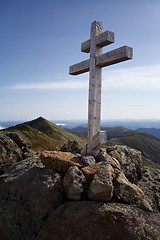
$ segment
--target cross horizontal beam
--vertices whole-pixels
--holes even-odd
[[[96,36],[96,41],[95,39],[96,46],[103,47],[108,45],[114,43],[114,33],[110,31],[107,31],[103,32],[100,34]],[[90,47],[91,41],[90,39],[86,41],[81,44],[81,51],[87,53],[91,52],[90,51]]]
[[[79,63],[73,65],[69,67],[69,74],[72,75],[78,75],[89,71],[90,67],[90,61],[89,59],[84,61],[83,61]]]
[[[122,46],[124,47],[121,47],[106,53],[96,57],[96,66],[101,67],[103,67],[118,63],[123,62],[123,61],[132,59],[133,55],[133,50],[132,48],[127,46]],[[74,65],[70,66],[69,70],[69,74],[72,75],[78,75],[89,71],[90,69],[90,61],[88,58],[88,60],[78,63]]]
[[[96,57],[96,66],[101,67],[103,67],[118,63],[128,60],[132,59],[133,55],[133,48],[127,46],[123,46],[123,47],[118,48],[109,52],[108,52]]]

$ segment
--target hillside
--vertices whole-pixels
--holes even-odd
[[[118,138],[123,137],[132,136],[136,133],[137,133],[136,131],[125,128],[120,126],[121,127],[104,127],[100,129],[107,132],[107,139],[109,140],[113,138]]]
[[[117,138],[127,136],[131,136],[138,132],[137,131],[131,130],[120,126],[118,127],[101,127],[101,131],[102,130],[107,132],[107,139]],[[87,130],[88,132],[87,128],[86,128],[82,126],[79,126],[77,127],[73,129],[72,128],[72,132],[80,133],[86,135],[87,135]]]
[[[69,140],[78,142],[80,146],[84,146],[86,142],[85,138],[79,134],[75,134],[63,129],[60,127],[41,117],[40,117],[36,119],[35,120],[16,125],[16,126],[5,129],[5,131],[13,131],[18,133],[21,137],[25,139],[25,141],[29,144],[32,149],[37,150],[42,150],[46,149],[47,150],[57,150],[59,149]]]
[[[160,129],[154,128],[140,128],[136,130],[142,132],[143,132],[153,135],[158,138],[160,139]]]
[[[160,164],[160,140],[154,136],[150,134],[143,132],[132,130],[122,127],[101,127],[101,130],[103,130],[107,132],[107,146],[119,144],[120,145],[126,145],[130,147],[138,150],[142,152],[142,155],[146,158],[151,160],[155,163],[156,163]],[[80,126],[71,130],[74,132],[83,133],[83,134],[87,134],[87,128],[85,128]]]

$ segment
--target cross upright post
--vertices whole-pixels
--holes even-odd
[[[106,131],[100,131],[101,106],[101,91],[102,67],[103,67],[131,59],[133,54],[133,50],[131,47],[125,46],[119,48],[106,53],[102,55],[102,47],[110,44],[114,42],[114,33],[110,31],[103,32],[103,23],[98,21],[94,21],[91,25],[90,39],[85,42],[81,43],[81,51],[83,52],[90,53],[90,59],[71,66],[70,65],[69,74],[73,75],[77,75],[86,72],[90,71],[89,78],[89,90],[88,113],[88,141],[86,146],[82,150],[82,154],[90,154],[94,156],[98,154],[98,150],[106,141]]]
[[[101,104],[101,82],[102,68],[97,66],[96,65],[96,57],[102,54],[102,47],[96,45],[96,36],[103,32],[103,26],[102,22],[96,22],[96,21],[92,23],[90,37],[91,35],[90,50],[90,64],[89,85],[89,94],[88,115],[88,142],[87,151],[92,154],[93,148],[93,138],[98,131],[100,131],[100,120],[101,110],[100,112]]]

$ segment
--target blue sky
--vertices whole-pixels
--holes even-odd
[[[103,49],[104,52],[126,45],[133,47],[134,51],[134,56],[133,60],[103,68],[102,109],[102,119],[160,119],[160,23],[160,0],[114,0],[110,1],[104,0],[95,1],[95,0],[68,1],[54,0],[0,0],[0,31],[1,35],[0,46],[0,121],[29,120],[42,116],[50,120],[87,119],[89,74],[87,73],[77,76],[70,76],[68,72],[69,66],[89,58],[89,54],[82,53],[80,48],[82,43],[90,38],[90,25],[95,20],[102,21],[104,31],[109,30],[115,32],[115,43],[108,46]]]

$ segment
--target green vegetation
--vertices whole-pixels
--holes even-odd
[[[16,132],[28,143],[31,148],[38,151],[39,150],[58,150],[69,140],[73,141],[77,141],[82,148],[86,143],[86,141],[85,137],[79,134],[75,134],[63,129],[56,125],[41,117],[32,121],[17,125],[13,127],[11,127],[4,131],[12,131]]]

